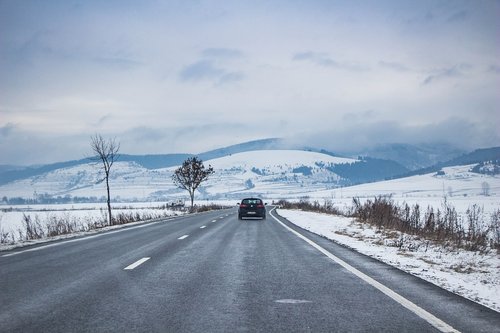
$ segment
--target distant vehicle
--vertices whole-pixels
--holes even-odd
[[[241,201],[238,211],[238,217],[240,221],[245,217],[259,217],[266,220],[266,210],[264,202],[258,198],[246,198]]]

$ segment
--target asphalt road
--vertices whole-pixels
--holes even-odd
[[[231,209],[168,220],[77,239],[0,253],[0,332],[439,332],[453,329],[464,332],[500,332],[500,314],[447,292],[426,282],[298,228],[285,221],[283,225],[269,215],[266,221],[252,220],[238,221],[236,211]],[[295,231],[305,236],[311,244],[298,236]]]

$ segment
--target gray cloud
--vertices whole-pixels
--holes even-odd
[[[109,68],[121,70],[129,70],[134,69],[142,65],[142,63],[131,59],[116,57],[98,57],[93,59],[93,63],[94,62],[106,68]]]
[[[243,73],[239,72],[229,72],[227,73],[226,73],[219,78],[219,84],[223,85],[223,84],[241,81],[245,78],[245,75]]]
[[[220,68],[216,67],[212,61],[206,60],[201,60],[197,62],[187,66],[180,72],[180,77],[182,81],[196,81],[206,79],[210,79],[219,78],[225,74],[225,70]]]
[[[472,68],[473,67],[469,64],[461,64],[448,68],[442,69],[438,71],[434,74],[427,76],[425,80],[421,83],[424,85],[428,85],[437,81],[450,78],[455,78],[463,76],[466,71]]]
[[[495,65],[491,65],[490,67],[489,65],[488,72],[489,72],[497,74],[500,74],[500,66]]]
[[[242,72],[232,71],[217,66],[214,60],[201,59],[202,60],[187,66],[180,72],[179,77],[183,82],[207,80],[213,81],[217,85],[222,85],[243,80],[245,76]],[[213,55],[217,54],[217,56],[227,57],[227,54],[233,54],[233,50],[219,49],[210,49],[210,53]]]
[[[295,61],[308,61],[318,66],[334,68],[352,71],[365,71],[369,70],[369,67],[359,64],[355,62],[339,62],[333,59],[324,53],[320,53],[308,51],[306,52],[297,53],[291,58]]]
[[[410,71],[410,68],[403,64],[396,62],[379,61],[378,65],[384,68],[393,70],[399,72],[405,72]]]
[[[235,59],[240,58],[244,55],[243,54],[242,52],[236,49],[220,48],[208,48],[202,51],[202,56],[208,58],[214,58],[231,59]]]
[[[476,123],[466,119],[454,117],[440,122],[414,126],[410,126],[394,121],[375,121],[356,119],[343,127],[328,131],[304,134],[301,141],[333,151],[343,153],[351,153],[383,144],[398,143],[421,144],[446,143],[464,149],[475,149],[481,147],[490,147],[492,142],[500,143],[500,133],[493,124]],[[462,138],[468,138],[467,142]]]
[[[454,22],[458,22],[466,20],[469,16],[469,14],[466,10],[462,10],[455,13],[448,17],[447,22],[453,23]]]
[[[431,1],[390,1],[353,3],[348,1],[206,2],[173,1],[119,2],[83,2],[78,7],[69,1],[0,1],[0,159],[6,163],[40,163],[82,157],[89,153],[88,139],[96,130],[121,140],[124,153],[196,152],[253,139],[282,136],[317,138],[316,145],[342,147],[369,145],[378,142],[445,140],[460,145],[469,142],[484,146],[500,145],[498,130],[494,129],[500,98],[496,88],[499,84],[498,15],[500,2],[466,0],[459,4],[444,2],[437,5]],[[261,120],[262,126],[249,128],[246,119],[235,114],[252,113]]]
[[[0,137],[6,138],[7,137],[11,135],[11,134],[14,130],[16,126],[15,125],[11,123],[7,123],[6,125],[0,127]]]

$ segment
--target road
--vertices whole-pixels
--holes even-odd
[[[0,332],[434,332],[454,330],[464,332],[500,332],[500,314],[450,293],[412,276],[296,227],[283,219],[251,220],[238,221],[235,209],[205,213],[131,227],[92,236],[0,253]]]

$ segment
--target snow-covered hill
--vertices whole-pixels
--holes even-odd
[[[305,193],[334,187],[338,185],[340,177],[324,166],[345,163],[356,163],[354,159],[341,158],[314,152],[295,150],[261,150],[234,154],[203,162],[214,166],[215,174],[201,188],[197,198],[235,198],[245,194],[267,195],[271,197],[292,194]],[[99,181],[103,178],[99,164],[88,163],[59,169],[39,175],[16,181],[0,186],[0,197],[40,198],[44,196],[101,197],[105,195],[104,184]],[[169,200],[186,194],[174,185],[171,178],[176,167],[156,169],[148,169],[134,162],[115,162],[111,174],[111,195],[116,200]]]
[[[244,196],[261,196],[268,200],[308,198],[321,201],[334,199],[350,207],[353,197],[370,198],[380,195],[390,195],[396,200],[414,203],[439,205],[444,197],[465,207],[472,203],[490,202],[486,206],[499,206],[497,199],[500,195],[500,176],[471,172],[476,165],[446,167],[439,173],[434,172],[421,175],[348,187],[341,187],[346,181],[333,171],[335,165],[358,165],[365,162],[316,152],[297,150],[257,150],[238,153],[205,161],[205,165],[213,165],[215,172],[199,189],[195,199],[202,200],[238,200]],[[106,195],[105,187],[99,165],[87,163],[63,168],[0,186],[0,197],[14,198],[19,197],[35,199],[70,196],[100,199]],[[115,201],[168,201],[187,197],[187,193],[174,185],[171,178],[176,167],[149,169],[137,163],[121,161],[114,164],[111,175],[111,195]]]
[[[236,154],[205,162],[214,166],[215,174],[202,190],[213,197],[223,198],[238,197],[245,195],[257,195],[269,197],[277,197],[293,195],[302,195],[319,190],[338,186],[341,179],[338,175],[328,170],[327,165],[354,163],[358,161],[353,159],[335,157],[321,153],[295,150],[263,150]]]

